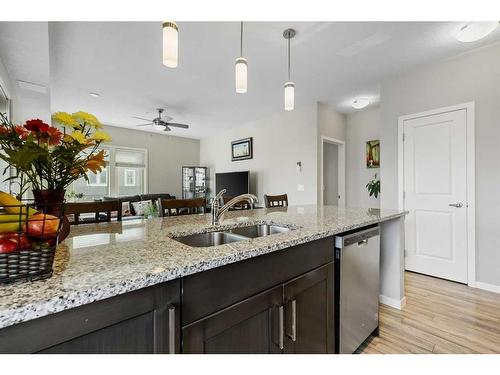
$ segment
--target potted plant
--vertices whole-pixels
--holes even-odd
[[[377,175],[375,172],[374,178],[367,183],[366,188],[368,189],[369,195],[369,196],[373,196],[377,199],[380,193],[380,179],[377,179]]]

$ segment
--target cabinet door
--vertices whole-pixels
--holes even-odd
[[[285,319],[285,338],[284,353],[335,353],[334,302],[334,269],[333,262],[307,273],[285,284],[284,289]]]
[[[183,343],[182,347],[183,353],[207,353],[216,354],[229,353],[250,354],[281,353],[280,336],[283,343],[283,325],[284,313],[281,305],[282,297],[282,286],[261,293],[186,326],[182,330]]]

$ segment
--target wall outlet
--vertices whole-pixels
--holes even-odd
[[[297,187],[297,191],[304,191],[304,185],[302,184],[298,184]]]

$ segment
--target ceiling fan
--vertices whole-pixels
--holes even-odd
[[[139,117],[133,116],[133,118],[141,120],[148,121],[148,123],[135,125],[139,127],[145,126],[149,126],[153,125],[159,127],[163,126],[165,131],[169,131],[173,130],[169,127],[176,127],[186,129],[190,127],[185,124],[170,122],[173,118],[169,116],[162,117],[162,113],[164,112],[164,108],[158,108],[158,117],[151,119],[147,119]]]

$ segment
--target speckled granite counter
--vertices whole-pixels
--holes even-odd
[[[57,248],[54,276],[48,280],[0,286],[0,328],[40,317],[195,273],[329,236],[357,228],[397,218],[405,214],[397,211],[370,209],[339,209],[331,206],[321,207],[309,206],[226,212],[219,229],[226,229],[258,223],[272,223],[295,228],[289,232],[206,248],[194,248],[186,246],[170,238],[187,234],[211,231],[210,214],[174,217],[170,218],[81,225],[72,229],[71,235]]]

